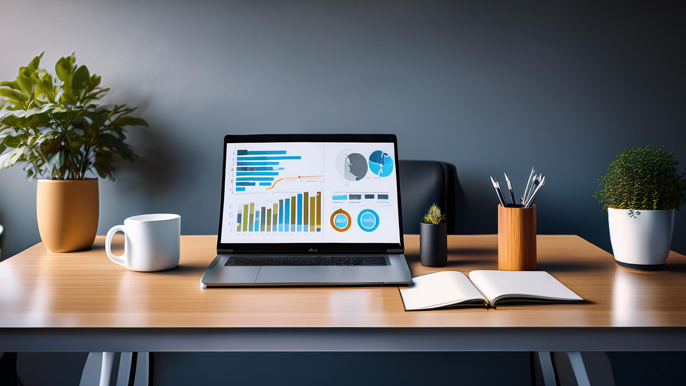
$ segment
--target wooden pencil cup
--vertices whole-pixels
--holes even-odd
[[[498,269],[509,271],[532,271],[537,269],[536,219],[536,206],[534,205],[529,208],[517,207],[505,207],[498,205]]]

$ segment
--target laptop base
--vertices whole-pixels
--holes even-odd
[[[390,254],[386,256],[390,264],[373,266],[365,265],[313,265],[291,266],[245,266],[225,265],[232,255],[217,255],[203,276],[201,282],[203,288],[212,287],[275,286],[351,286],[384,285],[404,285],[412,282],[411,273],[403,254]]]

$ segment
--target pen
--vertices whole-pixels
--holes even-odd
[[[539,176],[535,176],[534,181],[534,182],[532,185],[527,197],[526,196],[525,204],[529,202],[533,194],[536,190],[540,184],[540,181]]]
[[[499,195],[501,199],[505,204],[504,206],[507,207],[511,206],[509,205],[505,196],[502,192],[499,182],[496,181],[497,188],[497,192]]]
[[[532,169],[524,191],[523,195],[521,199],[521,203],[524,204],[527,197],[527,192],[528,194],[531,185],[533,181],[535,171],[533,167],[532,168]]]
[[[532,193],[525,206],[525,208],[529,208],[533,203],[541,187],[544,185],[545,181],[545,176],[543,176],[536,188]]]
[[[542,179],[542,174],[538,174],[540,175],[534,175],[534,177],[525,197],[524,203],[525,201],[525,203],[529,201],[535,189],[540,183],[541,177]]]
[[[497,195],[501,205],[504,207],[508,206],[507,205],[505,202],[501,192],[500,191],[498,183],[494,180],[492,176],[490,176],[492,183]]]
[[[516,205],[515,196],[511,182],[509,178],[505,172],[504,175],[508,186],[508,190],[509,190],[513,205]]]

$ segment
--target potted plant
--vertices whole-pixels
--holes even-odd
[[[671,246],[675,211],[686,201],[686,175],[678,172],[677,168],[679,161],[673,159],[673,152],[665,152],[662,147],[653,151],[649,145],[644,148],[626,149],[610,164],[606,175],[600,178],[600,191],[594,194],[608,215],[611,242],[616,262],[621,266],[643,270],[660,269],[666,262]]]
[[[445,266],[447,263],[447,220],[446,215],[441,213],[441,209],[435,204],[433,204],[420,222],[420,261],[422,265],[434,267]]]
[[[0,82],[0,170],[22,163],[28,179],[37,178],[37,220],[42,241],[51,252],[67,252],[88,249],[93,243],[97,229],[99,212],[98,180],[90,175],[113,179],[113,163],[120,159],[131,161],[137,157],[127,144],[124,126],[148,126],[145,120],[128,115],[136,109],[116,104],[111,110],[97,103],[110,89],[100,87],[101,77],[90,73],[86,65],[77,66],[75,55],[60,58],[55,66],[56,78],[39,67],[43,53],[33,59],[26,67],[20,67],[17,80]]]

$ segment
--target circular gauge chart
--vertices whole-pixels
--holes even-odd
[[[370,209],[365,209],[360,212],[357,219],[359,227],[366,232],[371,232],[377,229],[379,225],[379,218],[378,214],[374,211]]]
[[[340,153],[337,159],[337,168],[339,172],[346,180],[353,181],[358,181],[362,179],[366,176],[368,169],[366,158],[362,155],[351,150],[347,150]]]
[[[369,168],[372,173],[381,177],[387,177],[392,173],[393,169],[393,161],[390,155],[380,150],[376,150],[369,157]]]
[[[342,208],[332,213],[330,220],[331,225],[333,229],[339,232],[343,232],[347,231],[350,227],[352,222],[350,215],[345,211]]]

